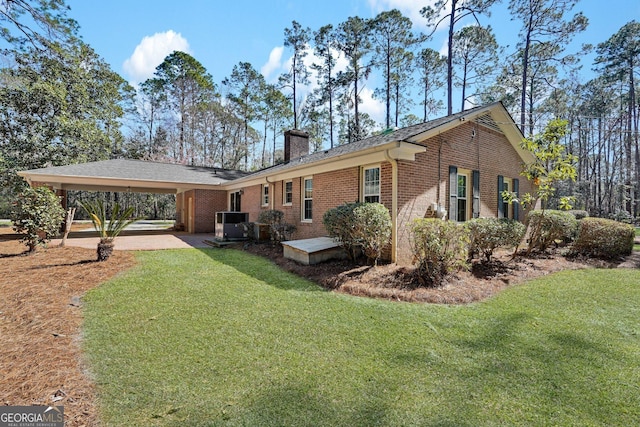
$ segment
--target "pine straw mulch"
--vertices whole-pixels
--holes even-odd
[[[353,295],[409,302],[451,304],[465,304],[489,298],[505,288],[538,277],[562,270],[570,270],[594,267],[609,268],[615,267],[618,263],[576,258],[570,259],[561,255],[562,250],[525,257],[521,254],[514,257],[512,252],[500,251],[494,255],[494,261],[490,263],[474,262],[471,271],[460,271],[448,277],[440,287],[426,287],[420,284],[413,267],[385,264],[374,267],[363,265],[354,266],[351,262],[337,260],[309,266],[299,264],[291,260],[284,258],[281,246],[262,243],[251,243],[244,246],[246,251],[268,258],[285,270],[309,279],[328,289]]]
[[[133,253],[117,252],[106,262],[97,263],[95,250],[69,247],[40,249],[33,255],[24,255],[26,246],[15,240],[3,241],[5,229],[0,231],[0,334],[2,341],[0,348],[0,405],[63,405],[65,412],[65,426],[73,427],[98,425],[95,403],[95,387],[84,368],[81,349],[82,297],[87,291],[135,264]]]

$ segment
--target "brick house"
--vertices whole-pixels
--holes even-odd
[[[256,221],[261,210],[276,209],[284,212],[286,221],[297,226],[293,239],[301,239],[326,236],[322,218],[327,209],[352,201],[380,202],[390,210],[393,224],[392,243],[388,253],[391,260],[403,265],[411,262],[408,227],[413,219],[439,215],[445,209],[449,220],[465,221],[475,217],[505,217],[521,219],[524,213],[517,206],[504,203],[500,195],[502,190],[530,193],[532,184],[519,177],[522,163],[532,161],[531,154],[521,149],[520,144],[523,136],[502,104],[498,102],[402,129],[390,130],[362,140],[309,154],[308,135],[296,129],[285,133],[285,163],[252,173],[121,160],[101,162],[107,170],[92,172],[93,189],[129,186],[130,191],[168,191],[177,193],[177,220],[191,232],[213,232],[215,213],[221,211],[239,211],[248,213],[249,221]],[[20,172],[30,182],[45,182],[57,189],[86,189],[89,182],[85,164]],[[72,166],[86,171],[79,172],[74,185],[67,172]],[[122,176],[115,176],[114,167],[106,162],[118,162]]]

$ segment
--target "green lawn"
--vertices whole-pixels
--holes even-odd
[[[346,426],[637,425],[640,421],[640,274],[638,270],[594,270],[565,272],[509,289],[491,300],[467,306],[424,305],[386,302],[331,293],[284,272],[264,260],[233,250],[212,249],[141,252],[138,267],[90,292],[85,299],[85,348],[101,395],[101,417],[106,426]]]

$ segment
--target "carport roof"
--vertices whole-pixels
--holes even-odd
[[[102,161],[44,168],[17,172],[30,183],[35,182],[45,183],[57,189],[75,190],[152,192],[150,193],[175,193],[192,189],[211,189],[249,174],[241,171],[183,165],[123,159],[114,159]]]

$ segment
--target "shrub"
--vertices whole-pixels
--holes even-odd
[[[524,237],[526,230],[524,224],[512,219],[500,218],[479,218],[468,221],[465,226],[469,231],[470,244],[469,245],[469,258],[472,259],[475,255],[480,254],[484,256],[486,262],[490,262],[494,250],[499,247],[512,248],[517,248]]]
[[[289,240],[292,234],[296,231],[296,227],[294,225],[284,222],[284,212],[277,210],[264,210],[259,213],[258,222],[261,223],[268,224],[269,226],[270,237],[273,242],[278,243]]]
[[[357,249],[360,243],[357,239],[355,232],[355,226],[356,222],[355,213],[355,209],[365,204],[358,202],[353,202],[341,205],[331,209],[327,210],[323,216],[323,223],[330,237],[334,238],[346,252],[350,260],[355,261],[357,254]]]
[[[33,188],[29,187],[20,193],[11,213],[11,218],[13,223],[13,227],[16,232],[26,234],[19,240],[28,246],[30,254],[34,252],[38,246],[46,243],[59,232],[60,226],[64,218],[65,212],[61,205],[58,197],[49,189],[45,187],[41,187]]]
[[[416,219],[411,226],[411,239],[414,261],[417,266],[417,278],[423,285],[432,286],[440,286],[444,278],[453,271],[467,267],[466,256],[468,248],[469,238],[467,229],[462,225],[452,221],[445,221],[438,219]]]
[[[578,236],[573,246],[573,251],[578,254],[607,259],[613,259],[631,254],[634,245],[635,231],[631,225],[603,218],[585,218],[580,222]]]
[[[100,240],[97,246],[97,261],[105,261],[112,255],[114,244],[114,240],[124,228],[138,220],[140,218],[133,218],[134,208],[133,206],[121,211],[121,207],[117,202],[113,207],[111,218],[107,218],[105,207],[101,200],[89,201],[80,204],[90,217],[95,229],[99,233]]]
[[[571,214],[579,221],[589,216],[588,212],[585,210],[568,210],[567,212]]]
[[[354,240],[361,245],[362,249],[370,264],[376,265],[385,246],[390,242],[392,229],[392,224],[389,212],[385,206],[379,203],[365,203],[356,207],[353,212],[354,222]]]
[[[528,252],[535,250],[544,251],[553,244],[557,244],[558,241],[566,243],[573,241],[576,237],[578,224],[576,218],[571,214],[565,211],[551,210],[538,210],[529,212],[529,237]]]

